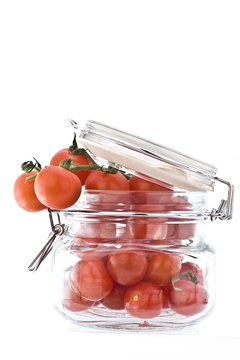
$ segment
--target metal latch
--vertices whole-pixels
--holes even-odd
[[[47,242],[28,267],[27,270],[33,272],[34,272],[38,269],[42,262],[52,250],[53,244],[57,236],[63,235],[64,231],[64,224],[61,224],[59,212],[56,213],[57,217],[57,222],[55,225],[54,223],[51,209],[48,209],[50,223],[52,231],[50,234]]]
[[[218,208],[217,209],[213,208],[210,214],[209,214],[212,221],[216,220],[217,219],[224,220],[228,220],[232,218],[233,204],[234,186],[230,183],[229,182],[218,177],[214,177],[214,180],[218,181],[228,186],[228,193],[227,198],[226,200],[222,199]]]

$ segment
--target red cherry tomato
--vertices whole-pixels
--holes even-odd
[[[168,225],[163,222],[166,221],[166,218],[155,217],[135,217],[128,219],[130,220],[128,225],[130,234],[131,234],[132,238],[136,239],[157,240],[162,240],[166,238],[168,229]],[[134,212],[161,212],[165,209],[162,205],[156,204],[137,204],[130,206],[130,210]]]
[[[175,281],[175,287],[180,288],[177,290],[175,290],[172,285],[167,292],[167,294],[171,308],[177,313],[187,316],[194,315],[203,311],[208,303],[208,294],[206,289],[200,284],[196,284],[189,280],[182,278]]]
[[[168,298],[165,293],[164,290],[165,289],[161,289],[163,290],[162,296],[163,302],[163,309],[165,310],[170,308],[170,306]]]
[[[71,286],[74,292],[84,297],[85,299],[93,301],[101,300],[110,293],[113,287],[113,283],[110,277],[105,268],[104,264],[101,260],[97,259],[90,259],[88,260],[83,260],[76,263],[72,269],[70,276]]]
[[[177,224],[173,224],[169,223],[168,225],[168,229],[167,238],[170,240],[180,240],[189,239],[195,236],[196,226],[196,224],[194,223],[189,222],[192,219],[187,219],[188,223],[185,223],[186,219],[179,219]],[[178,196],[176,197],[172,197],[170,201],[170,198],[167,203],[164,204],[166,211],[185,211],[189,210],[193,207],[192,206],[189,202],[182,198]]]
[[[107,267],[110,274],[113,279],[119,284],[127,286],[135,284],[142,280],[147,270],[148,264],[148,259],[146,253],[142,251],[127,249],[121,249],[112,253],[108,256],[107,263]]]
[[[88,248],[87,246],[87,250],[83,251],[82,247],[82,243],[78,244],[78,241],[77,243],[75,238],[71,244],[71,251],[72,251],[82,260],[96,260],[94,259],[104,260],[105,257],[108,256],[109,252],[105,250],[101,251],[96,251],[95,248],[92,250],[88,250]],[[81,246],[80,250],[79,248],[79,254],[77,251],[79,246]],[[97,247],[97,245],[95,246]]]
[[[39,172],[35,180],[34,186],[35,192],[39,200],[46,206],[50,208],[57,209],[64,209],[69,207],[73,205],[78,199],[81,193],[81,183],[78,177],[71,172],[61,167],[53,166],[48,166]]]
[[[143,179],[134,175],[132,176],[131,177],[129,181],[130,189],[130,190],[141,191],[172,191],[172,189],[169,189],[169,185],[167,183],[166,186],[167,187],[159,185],[150,181]]]
[[[146,278],[152,281],[160,286],[167,286],[171,284],[172,280],[173,277],[178,275],[180,273],[181,267],[181,260],[180,256],[160,252],[158,253],[154,253],[151,257],[148,268],[146,276]]]
[[[183,220],[179,219],[177,224],[168,224],[168,230],[167,237],[169,240],[173,240],[175,241],[189,239],[193,238],[195,236],[196,228],[196,224],[192,223],[184,223],[184,221]]]
[[[26,178],[30,177],[36,174],[36,170],[31,172],[26,174],[26,173],[21,174],[16,180],[14,186],[14,196],[17,203],[20,207],[27,211],[31,212],[35,212],[40,211],[46,208],[46,206],[41,203],[37,197],[35,193],[34,188],[35,178],[27,181]]]
[[[50,162],[50,166],[51,165],[59,166],[60,162],[71,157],[72,161],[77,164],[82,165],[90,165],[92,164],[90,160],[88,159],[86,155],[77,155],[73,154],[69,151],[70,150],[66,148],[57,152],[52,158]],[[80,180],[83,186],[86,180],[86,179],[92,171],[93,170],[82,170],[78,171],[74,171],[73,174],[75,174]]]
[[[100,238],[93,238],[95,237],[87,238],[76,235],[74,239],[72,241],[72,247],[71,245],[72,250],[77,247],[86,247],[93,248],[97,247],[98,243],[102,241],[101,240]],[[79,257],[81,257],[81,253],[80,252]]]
[[[127,288],[128,287],[115,283],[114,284],[113,290],[110,293],[110,294],[105,297],[102,301],[103,305],[106,307],[110,309],[119,310],[124,309],[124,296],[126,292]]]
[[[166,218],[156,219],[156,223],[157,222],[163,221],[167,227],[167,233],[165,237],[167,241],[179,241],[195,237],[196,225],[197,224],[189,222],[191,219],[182,219],[178,219],[178,223],[171,223],[171,217],[168,220],[167,213],[173,211],[184,211],[191,210],[192,206],[189,202],[182,198],[178,196],[173,196],[173,192],[172,194],[161,192],[159,196],[156,192],[147,192],[139,193],[137,192],[132,194],[135,199],[139,195],[143,201],[131,206],[132,210],[150,212],[159,210],[161,212],[166,212]],[[141,233],[147,233],[144,229],[144,221],[140,223],[139,218],[132,222],[132,233],[133,237],[135,231],[137,236],[139,237]],[[145,229],[147,228],[152,229],[152,236],[154,233],[154,224],[150,227],[145,225]],[[145,224],[152,220],[149,218],[145,218]],[[165,223],[168,221],[168,224]],[[160,227],[163,229],[163,226]]]
[[[129,183],[127,179],[119,172],[112,174],[98,170],[96,170],[89,175],[85,183],[85,189],[88,190],[129,190]]]
[[[199,284],[203,285],[204,283],[203,276],[203,272],[201,268],[197,264],[190,262],[184,262],[186,263],[182,263],[182,266],[180,272],[181,273],[188,271],[191,271],[193,275],[197,277],[197,279],[199,282]],[[184,277],[181,278],[184,279]]]
[[[73,312],[77,312],[86,310],[94,304],[94,302],[86,300],[80,296],[73,292],[69,285],[70,284],[66,284],[64,288],[63,293],[62,306],[66,309]]]
[[[74,242],[80,244],[84,245],[88,245],[92,247],[96,246],[99,242],[108,241],[106,240],[111,240],[115,241],[115,240],[117,236],[117,223],[105,218],[101,217],[100,219],[95,219],[95,221],[80,221],[80,227],[78,231],[75,235],[75,237]]]
[[[110,210],[124,209],[128,208],[130,201],[129,183],[127,179],[119,172],[112,174],[98,170],[97,170],[90,174],[86,181],[85,186],[86,203],[94,210]]]
[[[87,190],[86,188],[85,193],[85,204],[93,210],[113,211],[112,210],[116,211],[119,210],[128,210],[131,200],[131,196],[130,191],[126,190]]]
[[[99,244],[97,244],[93,249],[89,249],[92,247],[87,245],[86,250],[83,250],[83,246],[82,243],[79,244],[75,242],[75,238],[71,243],[71,251],[76,255],[82,260],[91,260],[98,259],[103,261],[104,265],[106,265],[107,258],[109,254],[110,253],[116,249],[114,246],[107,246]]]
[[[153,318],[159,315],[163,309],[163,301],[164,303],[163,296],[164,296],[163,291],[160,287],[153,283],[149,282],[142,282],[129,288],[126,292],[124,299],[124,304],[126,311],[130,314],[135,317],[142,318]]]
[[[162,197],[169,196],[171,196],[173,192],[170,185],[166,184],[166,188],[164,185],[159,185],[152,182],[133,175],[129,180],[130,190],[132,190],[132,201],[133,203],[142,204],[148,204],[161,203],[162,201]],[[167,187],[169,186],[170,188]]]

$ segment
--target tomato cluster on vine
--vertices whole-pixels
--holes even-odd
[[[127,174],[110,166],[106,168],[97,164],[86,150],[78,147],[75,134],[73,143],[69,148],[65,148],[57,152],[50,160],[50,164],[42,169],[41,165],[37,160],[24,162],[22,166],[23,173],[16,180],[14,186],[14,196],[17,204],[25,210],[31,212],[35,212],[40,211],[46,208],[58,209],[59,210],[68,208],[75,204],[81,195],[82,187],[84,184],[86,190],[130,190],[130,187]]]

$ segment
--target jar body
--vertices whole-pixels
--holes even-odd
[[[207,244],[204,232],[204,220],[197,217],[190,212],[206,205],[204,194],[183,193],[185,194],[150,192],[130,192],[122,192],[121,197],[117,199],[118,194],[103,192],[89,192],[85,197],[85,201],[81,207],[94,212],[94,214],[77,211],[64,213],[65,232],[55,244],[52,254],[53,284],[54,302],[58,310],[67,318],[83,326],[110,329],[138,330],[147,331],[183,327],[197,323],[209,313],[214,303],[214,296],[215,259],[214,250]]]

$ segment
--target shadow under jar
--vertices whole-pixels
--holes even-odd
[[[69,319],[85,327],[147,331],[183,327],[197,323],[208,314],[214,304],[214,292],[215,257],[213,248],[207,243],[204,231],[205,224],[208,217],[207,210],[207,193],[191,191],[100,191],[93,190],[84,192],[82,200],[71,209],[59,211],[65,230],[54,245],[52,253],[52,264],[55,304],[58,310]]]

